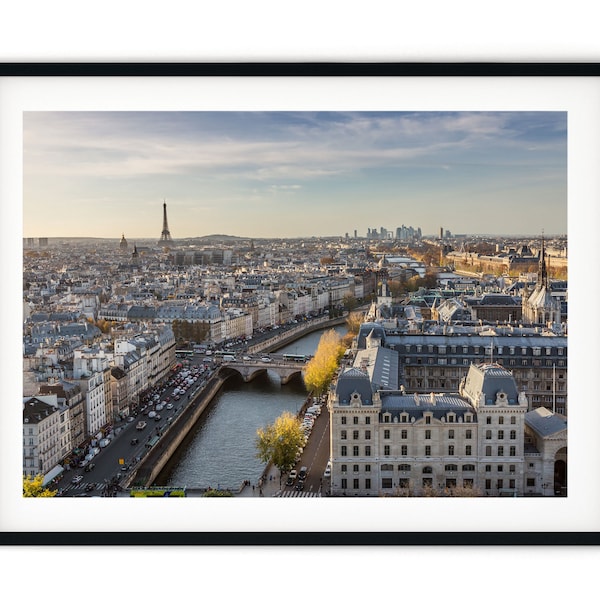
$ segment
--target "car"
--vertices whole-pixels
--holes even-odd
[[[166,409],[169,410],[173,409],[173,405],[172,403],[168,403],[166,406]]]
[[[132,416],[128,416],[127,418],[127,422],[132,422],[134,421],[134,417]]]
[[[85,472],[91,472],[95,467],[95,463],[90,463],[86,465],[84,469]]]
[[[156,414],[156,416],[154,418],[155,421],[160,421],[161,419],[162,418],[160,414]]]
[[[139,444],[139,439],[137,438],[133,438],[130,443],[131,445],[135,445]]]
[[[96,484],[91,482],[87,484],[85,490],[87,491],[91,491],[95,489],[96,485]]]
[[[304,488],[304,480],[299,480],[295,487],[296,490],[298,491],[302,491]]]
[[[324,472],[324,477],[330,477],[331,475],[331,466],[328,464]]]
[[[306,478],[308,469],[306,466],[302,466],[298,474],[298,478],[301,480],[307,479]]]
[[[83,477],[82,475],[78,475],[74,477],[73,477],[71,481],[72,484],[76,484],[80,483],[83,479]]]

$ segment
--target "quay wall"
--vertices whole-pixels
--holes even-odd
[[[164,432],[157,443],[140,461],[133,472],[127,477],[122,486],[126,488],[133,487],[141,487],[146,488],[151,486],[210,403],[220,390],[226,378],[221,377],[219,368],[212,377],[207,381],[207,385],[198,392]],[[337,326],[345,322],[346,316],[333,319],[324,318],[316,322],[312,322],[282,333],[260,343],[248,348],[249,353],[263,352],[276,350],[281,347],[312,332]]]

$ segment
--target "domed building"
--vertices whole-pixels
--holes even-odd
[[[124,236],[124,232],[120,241],[119,248],[121,252],[123,252],[127,251],[128,247],[128,243]]]

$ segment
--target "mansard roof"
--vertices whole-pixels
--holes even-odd
[[[374,390],[367,373],[357,368],[352,367],[344,371],[338,378],[336,386],[336,393],[340,405],[350,405],[353,394],[358,393],[360,396],[361,404],[366,405],[373,405],[372,397]]]
[[[554,413],[543,407],[538,408],[525,414],[525,423],[539,435],[542,437],[547,437],[563,431],[567,429],[567,422],[565,417]]]
[[[491,406],[495,405],[500,394],[505,395],[507,405],[519,405],[519,395],[515,380],[511,372],[497,364],[475,364],[471,363],[463,388],[463,394],[470,399],[474,406]],[[480,401],[484,398],[484,402]]]

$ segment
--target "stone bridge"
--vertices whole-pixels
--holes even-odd
[[[301,362],[299,363],[290,361],[276,360],[271,359],[268,363],[259,359],[252,359],[250,360],[232,361],[222,362],[219,372],[221,377],[227,377],[229,371],[234,371],[240,374],[245,382],[249,382],[261,373],[267,372],[267,370],[275,372],[279,375],[282,384],[288,383],[292,377],[297,374],[301,374],[305,363]]]

